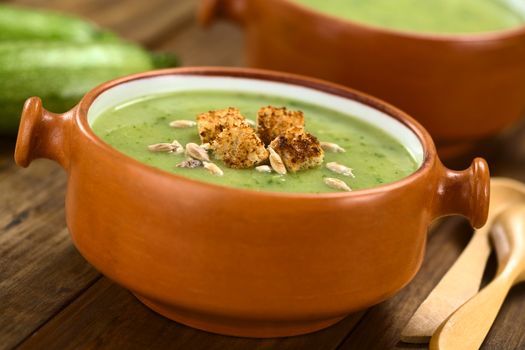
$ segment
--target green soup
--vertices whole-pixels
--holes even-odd
[[[300,3],[311,7],[319,11],[346,19],[394,29],[409,31],[441,33],[468,33],[501,30],[519,26],[525,24],[525,3],[521,0],[294,0]]]
[[[327,176],[345,181],[354,190],[368,188],[395,181],[407,176],[416,170],[417,165],[411,154],[396,140],[381,130],[347,115],[311,104],[271,96],[229,92],[207,91],[193,91],[154,96],[129,102],[104,112],[95,120],[92,126],[95,133],[113,147],[129,156],[149,165],[173,173],[195,179],[216,184],[263,191],[316,193],[337,191],[327,186],[323,180]],[[304,112],[306,129],[323,141],[335,143],[346,149],[346,153],[335,153],[325,152],[325,162],[337,162],[353,169],[355,178],[339,175],[323,167],[287,174],[282,176],[275,173],[260,173],[252,169],[231,169],[218,160],[213,160],[224,172],[224,176],[214,176],[203,168],[188,169],[176,167],[186,156],[172,153],[154,153],[147,150],[147,145],[177,140],[183,145],[190,142],[200,143],[197,128],[177,129],[169,127],[169,121],[180,119],[194,120],[197,114],[211,110],[227,108],[231,106],[239,108],[245,117],[254,120],[259,108],[266,105],[283,106]]]

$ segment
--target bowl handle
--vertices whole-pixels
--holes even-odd
[[[228,18],[240,24],[244,24],[246,5],[248,0],[202,0],[199,7],[197,17],[200,24],[205,27],[210,25],[216,18]]]
[[[435,208],[435,217],[457,214],[467,217],[473,227],[478,228],[482,227],[486,222],[488,216],[490,192],[490,177],[488,165],[484,159],[480,158],[475,158],[468,169],[461,171],[454,171],[447,168],[440,163],[441,173],[438,185],[438,197],[437,204]]]
[[[15,150],[15,161],[19,166],[26,167],[35,159],[44,158],[54,160],[67,170],[69,166],[69,142],[68,144],[72,115],[70,111],[64,114],[55,114],[48,111],[43,108],[41,99],[37,97],[32,97],[26,100],[22,113]]]

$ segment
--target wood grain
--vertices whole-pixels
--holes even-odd
[[[64,204],[65,177],[62,170],[49,161],[36,161],[28,172],[17,168],[9,161],[9,167],[0,174],[5,174],[0,179],[0,191],[2,198],[0,205],[0,307],[2,313],[0,320],[0,348],[9,349],[20,342],[54,315],[94,281],[99,275],[75,250],[69,239],[64,220]]]
[[[200,350],[227,349],[231,350],[252,349],[277,349],[281,350],[304,349],[335,349],[339,342],[359,319],[360,314],[350,316],[333,327],[313,334],[293,338],[260,340],[222,336],[199,331],[168,320],[156,314],[140,303],[131,293],[103,278],[42,328],[22,345],[20,349],[44,348],[48,349],[73,349],[86,348],[109,349],[140,349],[146,347],[152,349],[185,349]]]
[[[491,247],[489,242],[490,222],[491,218],[489,217],[488,225],[476,230],[467,245],[453,264],[427,297],[420,305],[403,330],[401,336],[402,340],[409,343],[428,343],[436,330],[448,317],[466,301],[478,293],[479,288],[485,268],[485,264],[491,252]],[[494,213],[492,208],[490,214]]]
[[[510,207],[522,204],[525,200],[525,185],[517,181],[494,177],[491,181],[491,196],[489,214],[485,226],[475,231],[470,241],[459,257],[418,309],[402,332],[402,340],[412,343],[428,343],[431,337],[445,320],[468,300],[478,294],[488,258],[493,250],[490,241],[490,236],[494,221],[502,212]]]
[[[457,350],[463,350],[478,349],[483,342],[498,314],[505,299],[513,285],[525,281],[525,204],[521,203],[503,211],[494,221],[494,225],[502,229],[491,233],[499,263],[498,273],[488,285],[452,313],[448,319],[444,321],[434,334],[430,342],[430,350],[446,350],[450,349]]]
[[[525,284],[521,283],[513,288],[507,298],[497,318],[485,340],[481,349],[525,349],[525,322],[524,318],[525,302]]]

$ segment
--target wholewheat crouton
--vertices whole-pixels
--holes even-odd
[[[274,149],[280,156],[288,171],[293,173],[298,171],[316,167],[322,164],[324,157],[324,152],[318,139],[314,136],[306,132],[300,128],[293,128],[295,129],[290,129],[283,135],[278,136],[270,143],[270,147]]]
[[[222,160],[229,168],[250,168],[263,162],[268,158],[268,152],[253,128],[243,124],[244,125],[230,127],[226,128],[217,135],[211,144],[211,148],[216,158]]]
[[[220,132],[227,128],[243,125],[248,125],[245,118],[240,113],[239,109],[230,107],[225,109],[212,111],[206,113],[202,113],[197,116],[197,124],[199,135],[203,144],[205,143],[209,143],[215,139]]]
[[[289,111],[286,107],[278,108],[269,106],[259,109],[257,117],[257,133],[266,146],[267,145],[278,136],[283,135],[290,129],[295,128],[304,129],[304,116],[302,111]]]

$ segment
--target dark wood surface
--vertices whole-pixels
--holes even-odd
[[[43,160],[34,162],[29,169],[18,169],[12,160],[14,137],[3,137],[0,141],[0,349],[76,349],[91,348],[114,349],[291,349],[425,349],[425,346],[410,345],[399,342],[400,331],[417,307],[457,257],[470,238],[471,231],[464,220],[457,218],[443,220],[430,232],[426,257],[421,270],[413,281],[398,294],[386,302],[354,315],[323,331],[299,337],[261,340],[219,336],[196,330],[165,319],[146,308],[127,291],[102,276],[81,257],[69,239],[64,216],[65,174],[56,164]],[[12,0],[4,2],[62,10],[88,18],[150,48],[177,52],[185,65],[215,65],[238,66],[243,64],[243,34],[232,25],[221,23],[206,31],[199,28],[194,19],[197,0],[137,0],[117,1],[95,0]],[[482,349],[525,349],[525,285],[513,288]],[[489,145],[493,174],[525,180],[525,122]],[[487,282],[494,272],[495,262],[493,258],[486,273]]]

